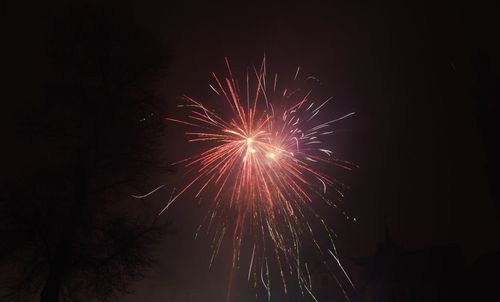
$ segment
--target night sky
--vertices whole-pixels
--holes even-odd
[[[167,47],[170,63],[156,90],[166,103],[168,115],[175,115],[179,96],[186,94],[198,97],[209,95],[210,72],[222,70],[226,55],[237,68],[258,64],[265,53],[269,65],[283,73],[293,73],[299,64],[303,73],[313,75],[321,81],[320,94],[334,96],[331,116],[355,111],[356,115],[342,123],[343,132],[335,137],[335,143],[341,157],[357,164],[359,168],[343,178],[350,187],[340,207],[357,222],[343,220],[341,214],[335,222],[340,252],[347,257],[359,257],[374,253],[377,243],[383,240],[386,226],[397,244],[410,250],[447,245],[459,245],[469,265],[479,256],[500,249],[500,210],[495,142],[499,135],[494,129],[498,111],[498,25],[492,7],[460,1],[445,1],[440,4],[417,1],[374,1],[368,4],[361,1],[298,1],[259,3],[254,1],[198,4],[191,1],[173,4],[168,1],[126,1],[116,3],[116,11],[128,17],[130,22]],[[47,32],[53,19],[69,10],[62,1],[31,8],[18,4],[2,22],[5,33],[2,45],[10,53],[2,72],[8,83],[3,97],[2,156],[2,182],[13,183],[49,157],[42,143],[26,141],[18,131],[18,124],[33,103],[44,91],[48,59],[43,53],[48,44]],[[161,262],[135,288],[137,294],[124,297],[123,301],[223,301],[230,255],[219,257],[213,270],[208,271],[207,241],[192,239],[202,214],[194,201],[184,198],[165,214],[171,219],[175,232],[157,251]],[[177,127],[167,127],[165,153],[169,161],[178,160],[191,150]],[[181,172],[171,172],[146,180],[144,188],[165,184],[172,187],[179,182]],[[252,301],[253,292],[243,279],[237,283],[235,291],[239,301]],[[168,199],[169,189],[149,199],[155,209]],[[171,148],[173,140],[178,148]]]

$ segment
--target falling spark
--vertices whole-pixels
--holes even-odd
[[[239,268],[243,258],[249,258],[247,279],[257,286],[260,282],[266,290],[269,300],[271,296],[271,263],[275,265],[275,274],[279,277],[282,288],[286,294],[288,280],[295,279],[301,288],[314,297],[307,262],[303,261],[300,251],[307,244],[315,247],[322,256],[331,255],[346,274],[336,255],[330,228],[326,225],[317,209],[317,203],[333,204],[328,194],[329,187],[335,198],[341,198],[342,183],[324,171],[326,166],[335,165],[350,170],[354,165],[336,158],[321,137],[334,133],[333,124],[353,114],[347,114],[326,122],[322,121],[320,111],[332,98],[311,102],[311,91],[295,90],[280,86],[276,73],[268,84],[265,57],[259,68],[253,67],[254,75],[246,74],[246,86],[243,94],[226,58],[227,76],[222,78],[212,72],[214,83],[209,85],[219,103],[216,110],[193,98],[185,96],[186,104],[179,107],[188,110],[185,118],[167,118],[167,120],[187,127],[185,134],[189,142],[203,144],[203,150],[173,164],[185,166],[188,180],[170,199],[162,211],[168,208],[183,195],[193,191],[195,197],[208,196],[212,204],[206,231],[212,230],[213,240],[211,244],[212,251],[210,266],[217,255],[225,237],[232,242],[232,258],[231,285],[233,272]],[[316,237],[319,232],[327,233],[329,247],[321,247]],[[311,220],[320,221],[321,229],[313,232]],[[252,247],[251,255],[242,256],[243,246]],[[292,81],[297,81],[300,70],[298,66]],[[226,300],[230,300],[230,284]],[[153,191],[141,197],[147,196],[160,188]]]
[[[161,185],[151,191],[150,192],[143,195],[131,195],[133,198],[140,199],[150,196],[150,195],[164,187],[166,185],[163,185],[165,184]]]

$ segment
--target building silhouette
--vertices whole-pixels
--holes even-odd
[[[414,250],[405,249],[394,242],[386,226],[385,239],[378,244],[374,254],[364,257],[352,259],[343,259],[342,264],[352,280],[355,287],[350,286],[334,258],[320,263],[312,273],[313,289],[319,302],[361,301],[370,302],[397,302],[470,301],[500,301],[500,252],[483,255],[477,259],[472,266],[466,268],[460,246],[450,245]]]

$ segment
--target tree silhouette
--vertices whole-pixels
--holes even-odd
[[[77,5],[69,8],[67,14],[54,21],[50,31],[47,53],[49,67],[46,80],[46,95],[19,118],[18,133],[50,153],[45,163],[36,163],[29,175],[2,191],[0,203],[0,263],[8,273],[3,276],[5,291],[1,299],[28,299],[38,294],[41,302],[72,301],[94,299],[105,301],[126,292],[131,282],[144,277],[145,270],[155,262],[152,255],[154,245],[162,238],[167,229],[167,223],[158,221],[155,211],[142,201],[132,200],[130,195],[143,179],[159,172],[168,172],[162,166],[160,152],[156,148],[164,126],[162,101],[155,95],[155,84],[164,71],[166,58],[163,46],[132,24],[127,15],[116,6]]]

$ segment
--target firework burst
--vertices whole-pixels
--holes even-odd
[[[197,198],[208,197],[211,209],[203,226],[213,235],[211,263],[218,253],[224,238],[232,242],[232,273],[239,269],[248,269],[247,277],[256,287],[262,283],[270,300],[272,274],[276,274],[285,293],[288,291],[287,280],[297,279],[300,290],[313,296],[307,262],[302,261],[301,250],[305,242],[313,246],[323,255],[331,255],[337,260],[332,231],[315,208],[315,203],[326,203],[333,206],[332,199],[341,197],[342,184],[323,170],[325,165],[335,165],[350,170],[354,165],[337,158],[332,150],[325,146],[323,138],[334,132],[332,124],[353,114],[349,114],[326,121],[318,121],[320,110],[326,106],[330,99],[317,102],[311,98],[311,91],[291,90],[279,85],[277,75],[267,76],[265,58],[260,66],[247,73],[243,85],[234,77],[227,59],[226,64],[228,75],[222,78],[213,73],[214,83],[209,86],[215,94],[218,111],[200,101],[184,96],[185,104],[178,106],[186,110],[186,116],[182,118],[167,118],[167,120],[184,125],[188,129],[185,134],[189,142],[202,144],[205,148],[199,153],[174,163],[185,167],[188,181],[174,193],[162,212],[181,196],[190,192]],[[323,247],[316,239],[321,231],[329,240],[329,246]],[[242,246],[248,247],[248,257],[242,257]],[[293,76],[293,83],[298,80],[300,67]],[[228,295],[230,300],[230,283]]]

